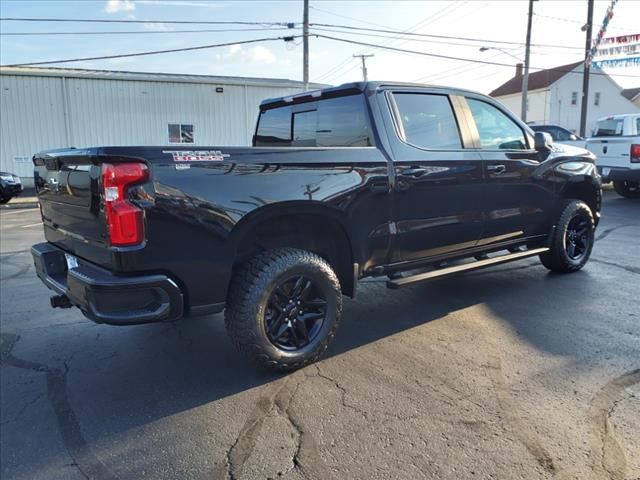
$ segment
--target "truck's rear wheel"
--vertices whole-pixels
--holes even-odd
[[[615,191],[620,195],[626,198],[640,198],[640,182],[626,181],[614,181],[613,184]]]
[[[226,308],[225,321],[228,333],[238,349],[259,364],[270,369],[281,371],[295,370],[315,361],[324,351],[335,334],[339,323],[342,307],[342,296],[339,281],[328,263],[318,255],[299,249],[286,248],[266,251],[254,257],[239,268],[232,279]]]
[[[586,264],[590,256],[594,242],[595,226],[591,210],[584,202],[576,200],[567,200],[564,205],[550,243],[550,250],[540,255],[540,259],[544,266],[552,271],[562,273],[569,273],[578,271]]]

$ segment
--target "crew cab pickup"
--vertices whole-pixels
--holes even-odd
[[[586,147],[597,156],[597,167],[604,183],[613,182],[614,188],[619,195],[629,198],[640,198],[640,114],[627,114],[604,117],[598,120],[594,129],[592,137],[587,140]]]
[[[262,102],[252,147],[100,147],[42,152],[34,156],[35,180],[47,242],[31,247],[37,274],[55,293],[50,302],[56,307],[77,307],[93,321],[118,325],[179,320],[183,316],[225,311],[226,328],[237,347],[262,365],[283,371],[299,368],[317,359],[336,332],[342,309],[342,295],[356,296],[356,283],[364,277],[388,276],[387,287],[395,289],[462,272],[538,255],[548,270],[573,273],[584,266],[590,255],[600,214],[601,188],[592,153],[580,148],[552,144],[549,135],[534,132],[494,99],[470,91],[409,84],[362,82]]]

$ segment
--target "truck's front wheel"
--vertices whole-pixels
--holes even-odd
[[[560,273],[569,273],[578,271],[586,264],[590,256],[595,240],[595,226],[591,210],[584,202],[577,200],[567,200],[557,221],[556,227],[550,240],[550,250],[540,255],[540,260],[545,267],[552,271]]]
[[[613,183],[615,191],[620,195],[626,198],[640,198],[640,182],[626,181],[614,181]]]
[[[293,248],[284,248],[266,251],[254,257],[238,268],[231,282],[225,317],[227,331],[238,349],[259,364],[270,369],[281,371],[295,370],[315,361],[324,351],[335,334],[341,316],[342,300],[340,284],[334,272],[325,260],[313,253]]]

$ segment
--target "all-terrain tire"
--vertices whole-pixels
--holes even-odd
[[[325,350],[335,335],[341,317],[342,307],[342,296],[340,284],[333,270],[323,258],[311,252],[292,248],[282,248],[265,251],[253,257],[238,268],[232,279],[227,300],[225,316],[226,329],[237,349],[257,364],[268,369],[283,372],[298,369],[316,361]],[[276,345],[267,332],[267,320],[269,303],[276,288],[295,276],[302,276],[311,280],[326,301],[326,314],[319,329],[309,344],[299,349],[287,350]]]
[[[577,200],[568,200],[564,203],[550,243],[550,250],[540,255],[540,260],[545,267],[552,271],[560,273],[571,273],[580,270],[587,262],[590,256],[595,239],[595,225],[592,212],[584,202]],[[579,247],[582,253],[577,254]]]
[[[640,198],[640,182],[624,181],[614,181],[613,183],[614,189],[618,194],[626,198]]]

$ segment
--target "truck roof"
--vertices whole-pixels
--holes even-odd
[[[338,86],[303,92],[301,93],[288,96],[270,98],[262,101],[259,109],[264,110],[275,107],[290,104],[309,102],[321,98],[330,98],[353,94],[363,93],[366,91],[374,91],[382,88],[405,87],[411,87],[437,89],[441,89],[462,94],[472,93],[473,94],[478,94],[478,92],[452,87],[433,85],[404,82],[366,81],[368,82],[352,82],[343,84]]]
[[[632,118],[640,116],[640,113],[632,113],[628,114],[620,114],[604,116],[597,119],[598,123],[600,121],[616,119]]]

